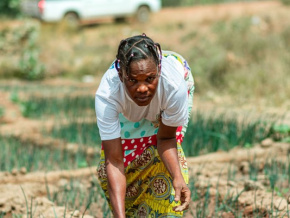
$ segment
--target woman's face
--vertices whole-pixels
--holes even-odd
[[[128,76],[124,72],[124,75],[120,74],[120,78],[124,83],[128,94],[133,101],[139,106],[145,106],[149,104],[154,96],[158,85],[159,77],[158,67],[152,58],[145,59],[138,61],[132,62],[129,67],[130,72]]]

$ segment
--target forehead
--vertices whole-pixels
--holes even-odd
[[[144,59],[132,62],[129,67],[130,75],[135,76],[141,75],[145,75],[156,74],[157,70],[157,66],[155,62],[152,58],[148,58],[150,59]]]

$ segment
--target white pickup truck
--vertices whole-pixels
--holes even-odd
[[[156,12],[160,10],[161,6],[161,0],[21,0],[21,7],[24,14],[38,18],[43,21],[48,22],[55,22],[64,21],[70,25],[78,25],[87,21],[91,21],[100,18],[105,18],[109,17],[117,19],[123,19],[127,17],[135,16],[138,21],[142,22],[146,22],[149,18],[150,12]]]

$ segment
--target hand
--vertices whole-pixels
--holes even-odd
[[[185,183],[183,179],[181,180],[174,180],[173,182],[173,186],[175,190],[175,201],[181,201],[181,205],[179,205],[173,208],[174,211],[179,212],[183,211],[188,209],[190,200],[191,193],[189,189]]]

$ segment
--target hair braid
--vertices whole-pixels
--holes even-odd
[[[148,37],[144,34],[140,35],[139,35],[128,38],[121,41],[119,45],[118,50],[116,57],[115,66],[119,73],[124,73],[124,72],[128,75],[129,73],[130,62],[138,61],[144,59],[153,58],[154,61],[158,67],[159,71],[161,68],[161,63],[162,55],[161,48],[159,44],[154,42],[151,38]]]

